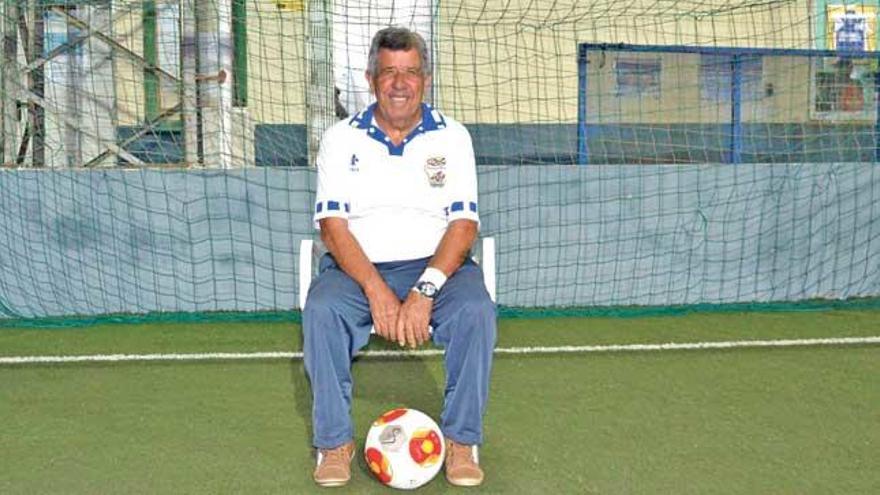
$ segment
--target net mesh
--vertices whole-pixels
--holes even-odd
[[[798,163],[875,162],[880,154],[877,142],[877,105],[875,81],[879,58],[876,52],[849,52],[809,50],[630,45],[583,45],[580,54],[581,112],[580,163],[650,164],[657,163]]]
[[[430,99],[440,108],[470,127],[480,164],[578,164],[579,43],[620,43],[657,46],[735,47],[786,49],[835,49],[843,35],[862,36],[865,49],[875,49],[877,3],[836,4],[798,0],[767,2],[712,0],[688,2],[637,2],[511,1],[500,4],[473,1],[385,0],[256,2],[252,0],[122,0],[116,1],[4,0],[2,14],[5,37],[3,68],[4,143],[0,157],[5,165],[45,167],[182,166],[221,167],[306,165],[313,159],[321,132],[336,120],[360,110],[371,98],[364,73],[370,37],[381,27],[398,23],[418,30],[429,42],[435,67]],[[725,83],[731,76],[722,54],[690,60],[626,53],[606,53],[606,71],[615,76],[602,89],[603,108],[587,117],[592,124],[611,120],[610,107],[618,105],[616,120],[663,125],[679,141],[694,133],[683,124],[711,124],[727,97]],[[743,61],[743,119],[778,124],[817,124],[824,128],[807,135],[847,134],[847,125],[872,121],[874,64],[847,69],[828,61],[808,75],[776,59]],[[659,137],[632,132],[615,139],[627,150],[610,150],[590,156],[597,163],[711,162],[721,158],[711,141],[725,130],[699,131],[708,138],[689,142],[691,148],[670,153],[643,151]],[[691,96],[673,87],[684,79],[699,90]],[[768,127],[759,136],[769,142],[786,131]],[[778,103],[759,117],[766,97]],[[769,161],[797,160],[780,153]],[[825,147],[850,149],[844,143]]]
[[[0,256],[0,314],[15,319],[81,315],[287,311],[296,307],[296,260],[299,239],[312,237],[313,163],[322,130],[371,101],[364,72],[369,41],[375,30],[394,23],[415,28],[427,39],[434,63],[431,102],[471,131],[480,174],[482,231],[498,241],[498,303],[509,308],[715,307],[719,305],[873,298],[880,294],[880,180],[877,163],[876,2],[836,4],[826,0],[634,2],[373,0],[331,1],[175,0],[6,0],[0,3],[2,136],[0,186],[0,237],[7,251]]]

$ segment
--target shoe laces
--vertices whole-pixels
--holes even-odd
[[[350,457],[347,446],[342,446],[332,449],[319,449],[319,454],[321,457],[321,462],[322,464],[327,461],[333,462],[338,461],[344,462],[348,462]]]
[[[449,462],[454,463],[456,459],[463,457],[466,458],[468,462],[476,462],[473,446],[464,445],[453,442],[449,443]]]

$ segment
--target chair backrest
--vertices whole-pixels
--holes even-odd
[[[310,239],[305,239],[300,242],[299,263],[299,292],[298,297],[300,309],[304,308],[308,292],[313,276],[313,265],[322,251],[320,244]],[[496,274],[495,251],[495,241],[493,237],[482,237],[473,258],[482,268],[485,285],[492,301],[496,302]]]

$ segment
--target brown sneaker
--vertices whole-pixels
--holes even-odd
[[[466,487],[471,486],[477,486],[482,483],[484,476],[483,472],[479,465],[477,446],[460,444],[449,439],[445,439],[445,445],[446,449],[445,470],[446,477],[449,483],[453,485]]]
[[[351,462],[354,456],[355,450],[353,440],[333,449],[318,449],[317,458],[317,464],[313,474],[314,481],[320,486],[327,487],[343,486],[350,480],[351,474]]]

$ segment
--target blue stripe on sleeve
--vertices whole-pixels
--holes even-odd
[[[321,213],[323,209],[323,204],[322,202],[318,202],[316,205],[316,213]]]
[[[475,202],[469,202],[469,207],[470,211],[476,213],[477,211],[477,203]]]
[[[460,201],[456,201],[451,204],[450,212],[463,211],[464,209],[464,202]]]
[[[327,207],[328,211],[338,211],[340,208],[339,202],[337,201],[327,201]]]

